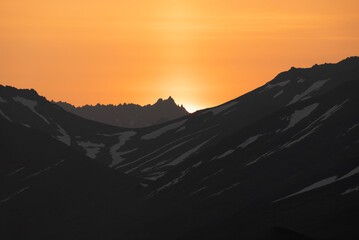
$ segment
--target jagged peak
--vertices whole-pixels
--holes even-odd
[[[161,98],[159,98],[155,104],[163,102],[163,99]]]
[[[178,105],[174,102],[176,101],[170,96],[168,98],[164,100],[163,98],[159,98],[155,104],[153,105],[164,103],[168,103]]]

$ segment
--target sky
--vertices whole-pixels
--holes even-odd
[[[355,0],[284,0],[125,0],[14,0],[10,1],[0,0],[0,84],[13,86],[19,88],[32,88],[50,100],[69,102],[77,106],[87,104],[117,104],[122,103],[153,104],[159,98],[173,97],[178,104],[182,104],[191,111],[218,105],[235,98],[264,84],[272,79],[280,72],[288,70],[292,67],[310,67],[316,63],[337,62],[349,56],[359,55],[359,1]]]

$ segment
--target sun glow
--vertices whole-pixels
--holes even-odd
[[[346,57],[359,54],[359,1],[319,0],[315,1],[309,0],[296,1],[274,0],[270,1],[258,0],[229,1],[211,0],[143,0],[135,1],[89,0],[85,5],[79,0],[50,1],[46,0],[0,1],[0,83],[20,88],[33,88],[43,95],[50,99],[66,101],[76,105],[103,103],[104,104],[130,102],[145,105],[162,96],[173,96],[176,102],[185,104],[190,112],[203,107],[215,106],[237,97],[269,81],[279,72],[289,69],[293,66],[300,67],[310,67],[313,63],[336,62]]]
[[[204,108],[196,105],[188,104],[183,104],[184,108],[190,113],[193,113],[199,110],[203,109]]]

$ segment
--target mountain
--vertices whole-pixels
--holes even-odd
[[[359,180],[359,113],[354,109],[359,109],[359,99],[357,93],[359,89],[359,82],[355,81],[344,85],[322,96],[309,99],[279,111],[235,133],[209,149],[197,153],[148,188],[149,196],[154,197],[155,205],[161,210],[165,204],[169,206],[161,218],[161,225],[156,228],[160,230],[165,222],[168,226],[180,226],[193,225],[181,239],[260,239],[277,228],[289,229],[308,237],[308,239],[354,239],[358,237],[358,230],[359,196],[358,192]],[[172,218],[182,216],[180,220]],[[281,239],[277,236],[272,239]]]
[[[187,118],[177,120],[141,137],[142,143],[145,139],[161,147],[154,151],[131,158],[129,154],[119,168],[130,174],[152,180],[146,189],[151,200],[153,212],[149,216],[158,215],[158,220],[147,228],[138,232],[140,238],[150,235],[158,239],[279,239],[327,239],[356,239],[358,235],[359,191],[359,96],[359,58],[350,58],[336,64],[316,65],[309,69],[292,69],[279,75],[266,85],[221,106],[201,111]]]
[[[94,219],[104,219],[101,227],[95,228],[96,221],[82,221],[77,230],[77,222],[64,223],[65,215],[55,223],[67,225],[60,235],[86,239],[90,236],[111,239],[357,239],[359,234],[359,129],[359,57],[352,57],[335,64],[315,65],[308,69],[294,68],[280,74],[263,86],[222,105],[153,126],[135,129],[112,126],[85,119],[68,112],[40,96],[33,90],[20,90],[10,87],[0,87],[0,118],[2,130],[9,133],[0,135],[4,152],[12,150],[12,155],[21,154],[13,160],[5,154],[2,175],[20,172],[25,158],[34,158],[27,163],[32,167],[41,156],[42,168],[54,170],[62,164],[63,154],[71,152],[66,169],[59,175],[54,175],[52,181],[57,182],[65,181],[67,174],[81,178],[82,171],[90,169],[93,174],[87,173],[91,180],[72,178],[59,190],[65,197],[71,189],[71,182],[76,183],[74,191],[87,191],[97,182],[91,197],[104,186],[99,205],[106,205],[106,210],[100,208],[91,215]],[[33,195],[33,202],[27,205],[19,200],[27,201],[27,185],[16,185],[18,181],[8,181],[3,189],[10,189],[0,195],[7,205],[0,205],[6,212],[1,221],[15,230],[19,229],[16,224],[19,219],[30,219],[33,224],[43,223],[46,213],[40,214],[43,218],[31,218],[39,209],[32,207],[43,195]],[[80,193],[72,195],[68,203],[86,201]],[[94,176],[94,170],[86,165],[96,166],[104,172],[100,177]],[[14,212],[25,204],[27,216],[20,211],[8,221]],[[68,206],[62,201],[58,201],[55,206]],[[110,194],[125,196],[123,200]],[[12,161],[20,163],[10,167]],[[55,205],[49,205],[47,209],[51,210]],[[38,172],[37,168],[28,175]],[[81,182],[88,183],[78,187]],[[29,231],[30,236],[37,235]]]
[[[104,105],[98,104],[94,106],[86,105],[79,108],[65,102],[54,102],[65,110],[85,118],[111,125],[125,127],[136,128],[149,126],[161,123],[181,117],[189,114],[183,106],[178,106],[172,97],[170,97],[164,101],[161,97],[155,104],[142,106],[135,104],[121,104],[116,106],[114,105]]]
[[[97,163],[41,131],[10,122],[0,118],[0,150],[1,154],[0,169],[0,233],[1,239],[33,239],[34,237],[42,239],[75,239],[79,236],[88,239],[99,239],[107,231],[117,225],[124,224],[132,217],[128,215],[129,206],[137,199],[138,191],[140,187],[137,180],[103,166]],[[92,227],[92,231],[87,230]]]

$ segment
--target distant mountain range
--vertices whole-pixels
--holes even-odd
[[[66,111],[37,94],[35,90],[21,90],[11,87],[0,86],[0,213],[1,238],[6,239],[178,239],[294,239],[359,239],[359,57],[350,57],[336,64],[315,65],[311,68],[293,68],[276,76],[272,81],[248,93],[222,105],[204,110],[153,126],[141,128],[123,128],[86,119]]]
[[[65,110],[85,118],[104,123],[116,126],[137,128],[149,126],[161,123],[175,119],[189,114],[183,106],[177,105],[172,97],[170,97],[164,101],[161,97],[155,104],[142,106],[135,104],[120,104],[116,106],[114,105],[106,105],[98,104],[94,106],[88,105],[77,107],[65,102],[54,102]]]

